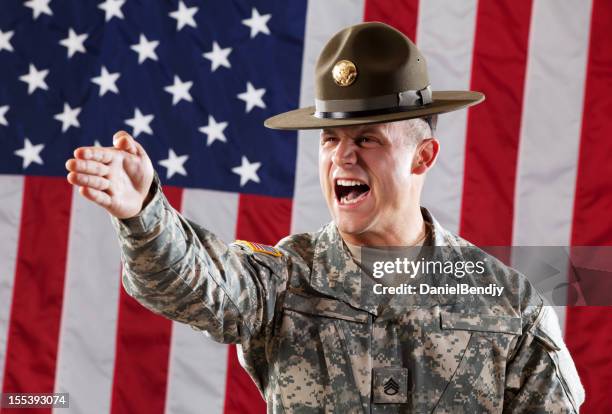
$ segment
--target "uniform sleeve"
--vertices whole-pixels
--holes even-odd
[[[579,413],[579,408],[585,399],[585,394],[573,361],[566,346],[563,341],[557,317],[553,307],[546,305],[542,305],[534,324],[521,336],[513,356],[507,367],[506,374],[506,386],[504,402],[504,413],[521,413],[525,412],[542,413]]]
[[[286,258],[255,253],[239,245],[227,245],[210,232],[183,217],[170,206],[162,191],[157,174],[152,188],[153,197],[138,216],[121,220],[112,218],[120,243],[123,267],[122,282],[127,293],[153,312],[204,331],[216,341],[226,343],[242,343],[261,332],[271,324],[277,297],[287,283]]]

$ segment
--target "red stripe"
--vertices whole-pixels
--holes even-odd
[[[290,199],[241,194],[239,198],[236,238],[265,244],[273,245],[283,237],[289,235],[292,203]],[[266,405],[255,385],[246,372],[240,365],[237,358],[235,345],[230,345],[228,356],[228,363],[224,409],[224,414],[266,413]]]
[[[269,197],[264,196],[241,194],[239,198],[237,223],[236,238],[268,245],[273,246],[283,237],[289,234],[292,204],[291,199]]]
[[[399,30],[411,39],[416,44],[417,22],[419,0],[398,0],[394,1],[384,0],[365,0],[364,21],[376,21],[388,24]]]
[[[4,377],[2,392],[53,392],[61,314],[62,309],[72,194],[72,187],[62,178],[53,178],[29,176],[24,179],[23,201],[16,268],[8,336]],[[35,412],[52,412],[46,409]]]
[[[500,0],[500,1],[479,1],[477,11],[472,70],[471,89],[484,92],[487,100],[482,104],[469,109],[468,118],[464,178],[460,230],[461,235],[475,244],[485,246],[510,246],[512,241],[513,213],[515,179],[527,58],[529,28],[531,16],[531,1]]]
[[[588,61],[587,66],[582,131],[577,176],[572,234],[572,245],[612,246],[612,162],[612,80],[612,48],[610,47],[612,14],[612,3],[605,0],[594,0],[593,4]],[[581,378],[586,389],[586,402],[581,412],[586,413],[597,413],[612,412],[612,401],[609,394],[612,389],[612,359],[609,354],[612,347],[612,309],[601,307],[568,307],[566,318],[566,342],[573,356]]]
[[[111,407],[111,413],[115,414],[148,413],[164,413],[167,388],[168,370],[172,329],[172,321],[153,313],[145,308],[132,298],[121,287],[120,294],[117,329],[115,365]],[[183,191],[175,187],[163,187],[164,194],[174,208],[180,211]]]

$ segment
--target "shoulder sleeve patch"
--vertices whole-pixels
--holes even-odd
[[[236,240],[233,244],[244,246],[257,253],[262,253],[278,257],[282,256],[282,253],[277,249],[271,246],[261,244],[253,242],[242,240]]]

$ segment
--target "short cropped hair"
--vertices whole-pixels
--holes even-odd
[[[431,116],[419,118],[410,119],[408,123],[409,127],[409,131],[407,131],[407,135],[410,137],[410,145],[417,145],[424,139],[433,137],[437,122],[437,115],[431,115]]]

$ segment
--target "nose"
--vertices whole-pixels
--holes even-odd
[[[346,140],[342,139],[338,144],[335,149],[334,153],[332,157],[332,161],[335,165],[340,166],[349,166],[355,164],[357,160],[357,156],[354,145],[350,140]]]

